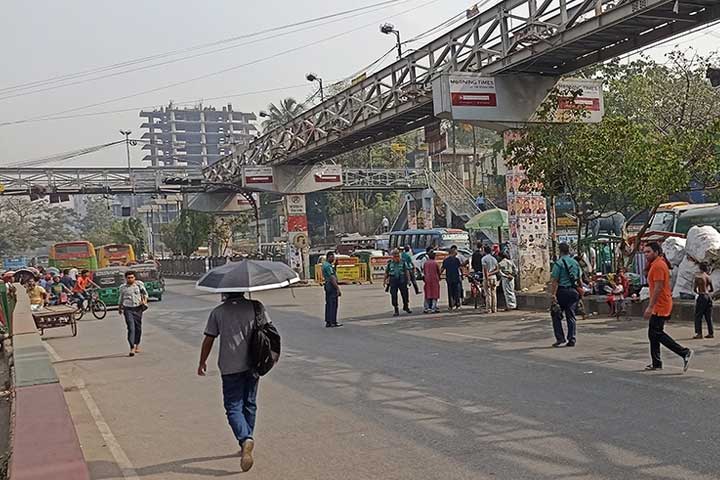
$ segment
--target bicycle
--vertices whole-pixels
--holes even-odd
[[[480,300],[483,296],[482,283],[482,274],[475,272],[466,275],[468,279],[470,286],[470,294],[474,304],[474,308],[477,309],[480,304]]]
[[[91,312],[94,317],[99,320],[105,318],[107,311],[107,306],[99,297],[98,293],[94,290],[86,291],[89,293],[89,297],[84,302],[76,298],[73,303],[78,307],[74,315],[75,320],[80,320],[86,312]]]

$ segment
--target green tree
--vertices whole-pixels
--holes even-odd
[[[302,105],[298,103],[293,97],[288,97],[280,101],[279,105],[275,105],[274,103],[269,104],[266,111],[267,117],[262,123],[263,130],[267,131],[283,125],[289,122],[302,112],[304,109]]]
[[[90,196],[85,199],[86,212],[79,222],[80,232],[83,238],[91,242],[96,246],[112,243],[114,241],[111,233],[111,229],[115,220],[112,215],[111,210],[106,199],[102,197]]]
[[[136,255],[140,256],[147,252],[147,232],[143,223],[140,219],[132,217],[121,220],[116,220],[112,225],[109,233],[111,238],[114,243],[128,244],[132,245]]]
[[[172,222],[161,228],[161,237],[164,243],[173,253],[186,256],[190,256],[202,245],[207,244],[213,219],[210,214],[188,210],[182,210],[179,218]]]
[[[32,201],[24,197],[0,197],[0,230],[3,238],[0,244],[0,253],[7,254],[16,254],[57,242],[72,239],[77,236],[77,216],[75,212],[64,207],[50,204],[47,200],[38,200]]]

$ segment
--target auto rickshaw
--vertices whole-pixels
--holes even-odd
[[[125,272],[129,269],[126,267],[109,267],[96,270],[93,274],[93,282],[99,286],[98,294],[99,298],[109,307],[114,307],[119,305],[119,291],[120,287],[125,281]]]
[[[135,271],[137,275],[137,279],[142,281],[147,291],[150,298],[155,298],[161,302],[164,291],[164,281],[157,267],[154,263],[144,263],[142,264],[135,264],[128,268],[129,269]]]

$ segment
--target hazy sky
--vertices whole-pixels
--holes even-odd
[[[219,107],[231,101],[235,110],[256,112],[288,95],[303,100],[316,88],[303,78],[309,70],[324,78],[327,84],[359,70],[393,46],[394,38],[378,32],[379,23],[393,22],[406,40],[468,8],[470,0],[405,0],[391,6],[378,7],[343,20],[311,28],[262,41],[273,33],[234,43],[254,41],[255,43],[179,62],[84,83],[8,99],[1,98],[17,92],[0,92],[0,123],[48,115],[138,93],[243,64],[351,30],[348,34],[216,76],[61,115],[74,115],[126,109],[130,111],[101,115],[0,127],[0,164],[47,156],[120,139],[119,129],[128,129],[141,136],[139,108],[157,105],[222,97],[205,103]],[[249,1],[125,0],[117,3],[104,0],[38,0],[27,2],[5,1],[0,22],[0,44],[3,52],[0,73],[0,89],[74,73],[229,38],[379,2],[381,0],[281,0]],[[91,165],[122,166],[126,161],[123,147],[114,148],[55,165],[59,166]],[[716,27],[679,40],[681,49],[693,47],[704,53],[720,44],[720,30]],[[646,52],[659,59],[677,42]],[[234,96],[233,95],[291,86],[281,91]],[[146,153],[137,147],[132,152],[135,164]],[[427,39],[407,46],[416,48],[426,43]]]

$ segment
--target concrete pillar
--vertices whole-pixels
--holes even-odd
[[[203,167],[207,166],[209,162],[208,161],[207,143],[206,132],[206,120],[205,111],[201,109],[200,114],[201,148],[201,152],[202,156],[201,161]]]
[[[434,193],[432,189],[426,189],[422,191],[421,201],[422,203],[423,216],[425,224],[424,228],[428,229],[432,228],[435,223],[434,214]]]
[[[285,196],[285,201],[286,223],[288,235],[287,250],[289,266],[298,272],[300,278],[306,280],[312,278],[309,263],[309,247],[310,249],[308,226],[306,211],[306,199],[304,194],[291,194]]]
[[[546,200],[539,191],[522,187],[522,183],[527,177],[521,169],[515,167],[506,173],[506,184],[511,256],[519,271],[518,288],[531,288],[538,285],[545,285],[549,279],[549,241]],[[516,131],[508,130],[504,132],[504,141],[506,145],[522,133]]]
[[[445,204],[446,208],[446,227],[448,228],[452,228],[452,211],[450,205],[447,203]]]
[[[171,137],[171,144],[169,149],[171,158],[171,166],[177,165],[177,152],[176,148],[177,140],[177,135],[175,115],[174,109],[169,111],[170,117],[170,125],[169,125]]]

